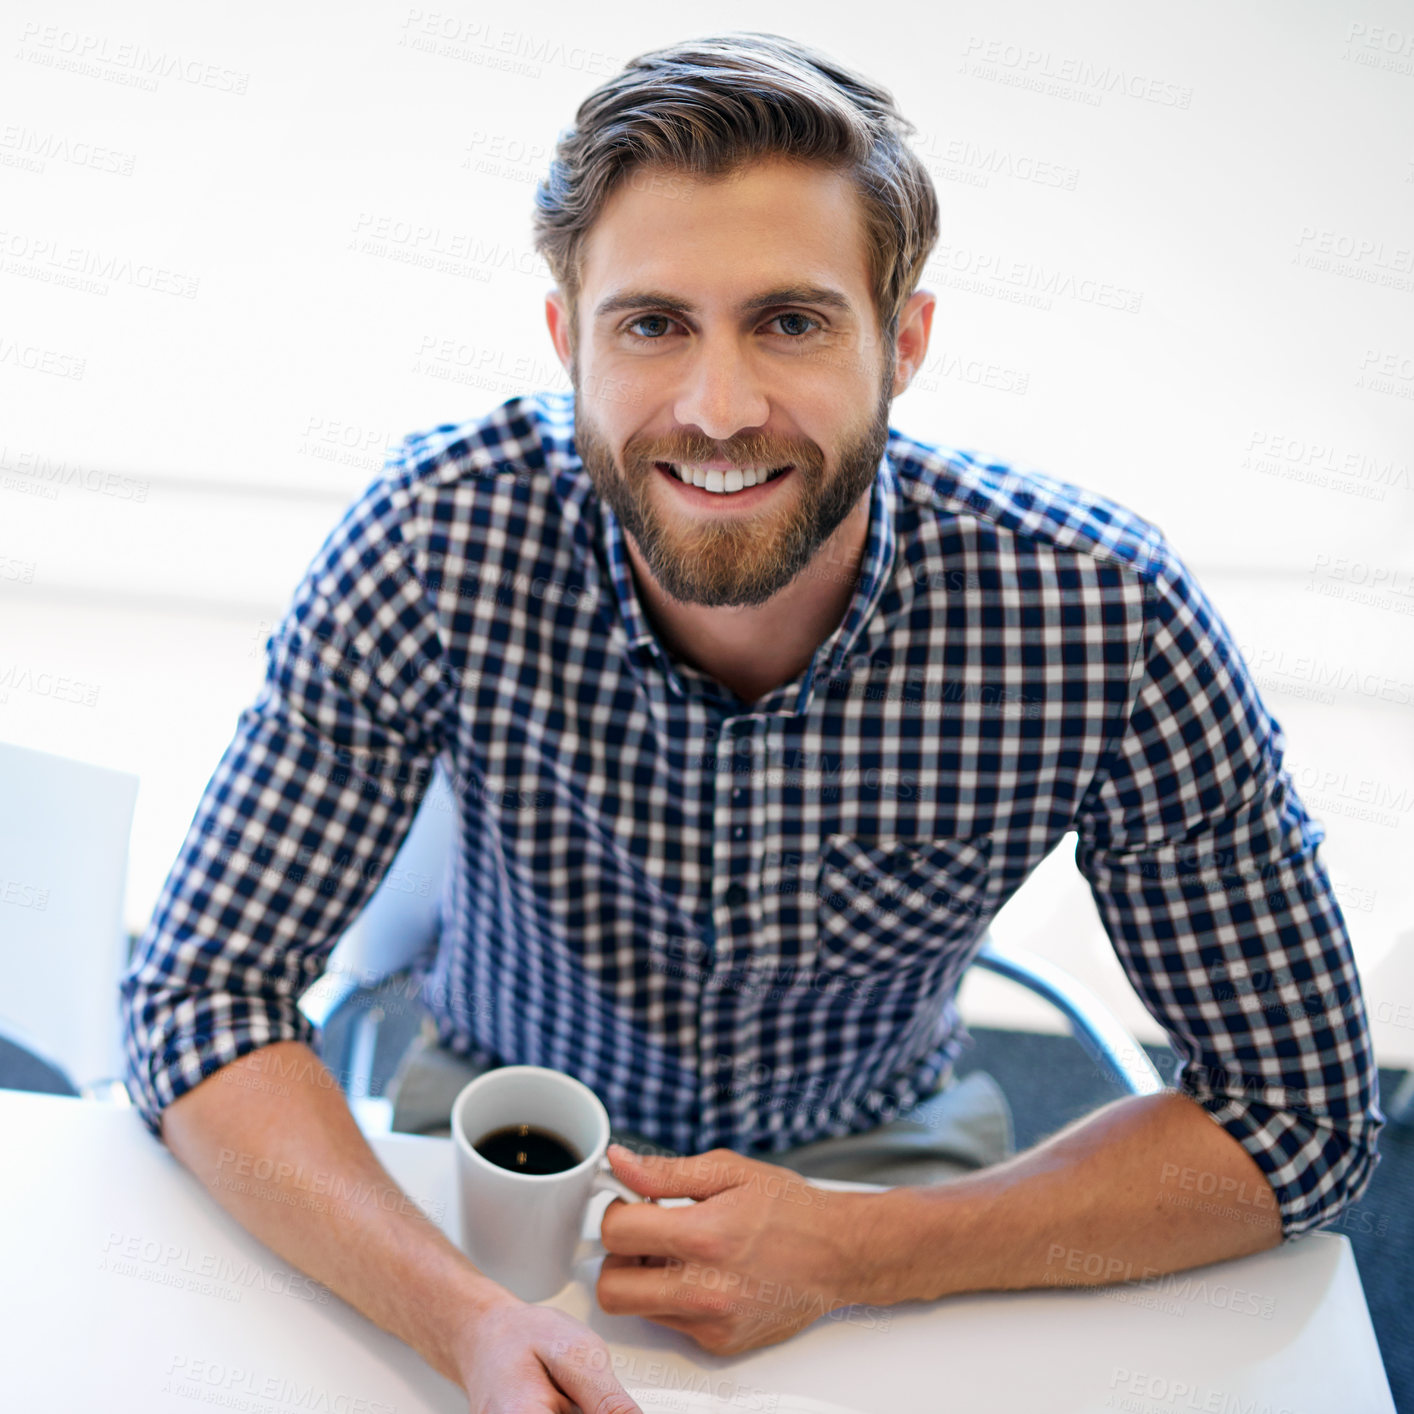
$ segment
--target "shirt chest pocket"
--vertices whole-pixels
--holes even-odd
[[[993,890],[990,864],[992,839],[984,835],[968,841],[949,839],[907,841],[836,834],[827,836],[819,856],[815,906],[819,968],[860,977],[914,967],[924,970],[948,959],[961,962],[990,919]]]

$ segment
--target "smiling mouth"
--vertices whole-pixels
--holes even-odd
[[[727,471],[712,470],[660,461],[654,464],[657,468],[683,483],[718,495],[729,496],[778,478],[793,469],[793,464],[772,468],[733,468]]]

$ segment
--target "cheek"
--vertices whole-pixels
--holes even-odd
[[[581,357],[579,365],[580,391],[596,408],[602,419],[631,418],[633,408],[652,402],[663,380],[654,374],[651,360],[614,357],[613,351],[602,351]]]

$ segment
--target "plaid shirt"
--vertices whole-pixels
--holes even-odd
[[[459,802],[457,855],[444,886],[440,943],[420,983],[444,1045],[479,1062],[547,1065],[579,1077],[601,1096],[614,1124],[688,1153],[722,1146],[757,1155],[877,1126],[912,1108],[943,1082],[967,1040],[953,997],[992,917],[1067,832],[1125,973],[1181,1058],[1175,1081],[1250,1153],[1275,1189],[1287,1238],[1329,1221],[1364,1191],[1377,1160],[1377,1079],[1351,943],[1317,848],[1325,833],[1306,813],[1283,766],[1284,743],[1222,621],[1158,529],[1116,503],[1067,483],[891,433],[873,485],[867,546],[847,614],[799,676],[750,705],[661,647],[637,599],[621,528],[589,483],[574,446],[572,393],[515,397],[485,416],[410,436],[328,536],[267,643],[266,680],[215,770],[122,985],[131,1092],[145,1122],[217,1068],[272,1041],[314,1038],[297,1002],[389,867],[439,761]]]

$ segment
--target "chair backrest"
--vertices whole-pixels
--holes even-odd
[[[127,960],[124,903],[130,832],[139,781],[134,775],[0,742],[0,1032],[64,1072],[77,1089],[117,1077],[123,1072],[117,983]]]
[[[368,988],[404,969],[434,944],[438,935],[440,900],[456,836],[456,802],[443,767],[439,763],[404,842],[370,899],[333,950],[327,969],[328,974],[349,978]]]

